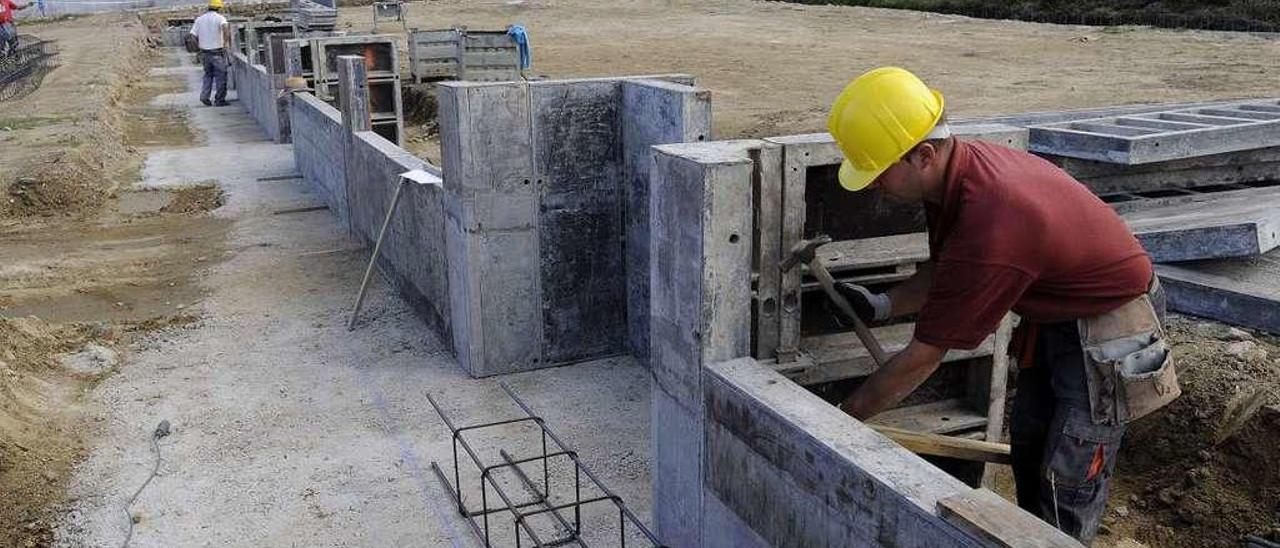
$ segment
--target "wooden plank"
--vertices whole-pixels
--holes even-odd
[[[965,438],[917,432],[875,424],[866,424],[872,429],[917,454],[999,464],[1010,464],[1010,446],[1006,444],[996,443]]]
[[[924,433],[945,434],[987,426],[988,420],[984,413],[974,409],[966,399],[957,398],[922,404],[895,408],[876,415],[866,422],[870,424]]]
[[[818,249],[817,253],[829,271],[833,274],[848,270],[923,262],[929,259],[927,233],[908,234],[832,242]]]
[[[1008,548],[1032,548],[1077,547],[1084,546],[1074,539],[1027,512],[1011,504],[992,491],[985,489],[976,489],[971,492],[942,499],[938,503],[938,510],[942,518],[985,545]]]
[[[801,385],[809,385],[865,376],[877,369],[874,361],[853,332],[806,337],[799,344],[810,359],[771,365],[774,369]],[[911,339],[914,332],[914,323],[904,323],[870,329],[887,353],[893,354],[902,350]],[[994,334],[973,350],[951,350],[944,357],[943,363],[991,355],[994,344]]]

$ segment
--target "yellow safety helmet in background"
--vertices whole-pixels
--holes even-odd
[[[209,0],[208,5],[209,8],[217,9],[221,9],[225,6],[223,0]]]
[[[839,182],[848,191],[858,191],[869,185],[883,172],[932,132],[943,114],[944,100],[940,93],[927,87],[918,77],[904,69],[896,67],[881,67],[864,73],[847,85],[834,101],[828,120],[828,129],[846,157],[839,170]]]

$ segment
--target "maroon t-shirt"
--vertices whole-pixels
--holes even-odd
[[[1101,314],[1115,309],[1146,292],[1153,271],[1149,258],[1117,213],[1067,173],[1035,155],[983,142],[956,141],[947,172],[942,204],[926,204],[931,256],[935,266],[931,288],[917,322],[914,338],[941,348],[975,349],[996,327],[1010,309],[1029,320],[1042,322],[1063,321]]]

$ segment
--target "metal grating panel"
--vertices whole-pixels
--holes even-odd
[[[1041,153],[1121,164],[1142,164],[1262,148],[1280,146],[1280,100],[1269,99],[1215,106],[1074,121],[1029,128],[1029,150]]]

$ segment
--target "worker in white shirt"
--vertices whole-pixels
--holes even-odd
[[[207,106],[226,106],[228,54],[227,49],[230,43],[230,29],[226,18],[218,12],[223,8],[223,0],[209,0],[208,11],[196,19],[190,32],[197,39],[200,57],[203,67],[203,82],[200,98],[201,103]],[[212,103],[209,98],[216,82],[216,90]]]

